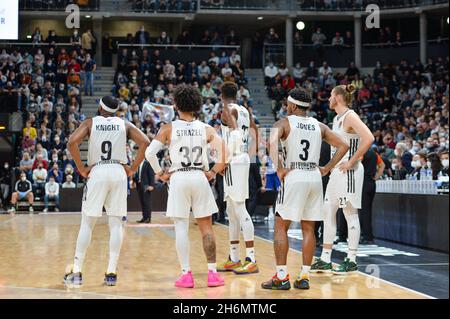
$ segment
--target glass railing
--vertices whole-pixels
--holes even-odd
[[[45,11],[58,11],[65,10],[66,7],[71,4],[75,4],[79,6],[80,10],[86,11],[99,10],[100,2],[102,0],[19,0],[19,9],[21,10],[36,11],[34,10]]]
[[[355,1],[345,0],[333,0],[331,1],[317,0],[235,0],[200,0],[200,9],[210,10],[213,9],[218,10],[222,9],[231,10],[242,10],[246,9],[251,10],[265,10],[269,9],[290,10],[317,11],[364,11],[367,5],[372,4],[376,4],[381,8],[387,9],[394,8],[414,7],[419,6],[446,3],[448,1],[440,0],[367,0],[359,0]]]
[[[128,2],[130,7],[131,5],[131,10],[135,12],[140,12],[163,13],[184,13],[193,12],[197,11],[198,0],[179,0],[171,1],[149,0],[132,0]],[[114,3],[113,3],[111,8],[105,4],[105,9],[115,10]],[[120,4],[119,1],[116,1],[117,4]]]
[[[358,0],[354,1],[346,0],[333,0],[329,1],[321,0],[175,0],[171,1],[159,0],[52,0],[19,0],[20,10],[38,10],[49,11],[64,10],[68,4],[76,3],[83,10],[95,10],[117,12],[127,12],[172,13],[180,13],[197,12],[198,9],[205,10],[273,10],[296,11],[365,11],[366,6],[370,4],[376,4],[382,9],[389,9],[413,7],[438,4],[444,4],[449,2],[442,0]]]

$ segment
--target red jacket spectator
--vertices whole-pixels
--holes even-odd
[[[37,168],[40,162],[42,162],[44,170],[48,170],[49,165],[47,161],[43,159],[36,158],[33,164],[32,169],[33,170]]]
[[[290,90],[294,88],[295,88],[295,83],[293,79],[290,75],[287,75],[285,79],[283,80],[282,85],[285,90]]]

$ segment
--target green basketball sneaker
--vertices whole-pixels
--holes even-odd
[[[332,269],[332,273],[336,275],[345,275],[353,273],[358,271],[358,267],[356,262],[351,261],[349,258],[345,258],[342,264],[338,265],[338,267],[334,269]]]
[[[328,263],[324,261],[320,258],[315,258],[315,259],[310,269],[310,273],[330,273],[332,270],[332,263],[330,262]]]

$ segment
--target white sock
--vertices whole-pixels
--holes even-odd
[[[323,248],[322,253],[320,258],[321,258],[324,262],[329,263],[331,262],[331,255],[332,249],[329,249]]]
[[[183,275],[184,275],[190,272],[192,270],[188,267],[184,268],[182,268],[181,271]]]
[[[124,223],[122,221],[122,217],[118,216],[109,216],[110,241],[109,245],[110,247],[109,258],[109,262],[108,266],[107,273],[112,273],[117,274],[117,266],[121,248],[123,240],[124,227]]]
[[[356,263],[356,260],[357,250],[349,249],[348,251],[347,258],[351,259],[349,260]]]
[[[235,214],[239,219],[244,239],[246,242],[250,241],[254,241],[254,225],[252,219],[247,210],[245,204],[245,202],[241,202],[239,203],[233,202]]]
[[[189,233],[188,235],[189,229],[189,219],[185,218],[176,218],[174,220],[176,241],[176,248],[177,254],[181,268],[183,274],[190,272],[190,263],[189,259],[190,255],[190,248]]]
[[[301,269],[301,274],[299,275],[303,278],[304,277],[308,277],[309,279],[309,273],[311,266],[309,266],[303,265]]]
[[[239,257],[239,244],[230,244],[230,257],[231,261],[236,262],[238,262],[240,260]]]
[[[287,277],[288,273],[287,272],[287,266],[285,265],[281,265],[283,266],[276,266],[277,274],[278,279],[283,280]]]
[[[250,258],[251,262],[254,263],[256,262],[255,257],[255,251],[254,247],[250,247],[252,248],[246,248],[246,257]]]
[[[217,268],[216,263],[208,263],[208,270],[210,271],[217,272]]]
[[[347,256],[351,261],[356,262],[356,254],[358,249],[360,237],[360,225],[358,213],[357,209],[355,209],[350,205],[349,205],[343,209],[344,215],[346,219],[348,227],[348,254]]]
[[[82,268],[84,263],[84,259],[88,248],[91,241],[92,233],[95,226],[96,221],[96,217],[90,217],[83,214],[81,219],[80,228],[77,240],[74,260],[73,267],[73,273],[82,272]]]

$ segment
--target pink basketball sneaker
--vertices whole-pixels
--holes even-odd
[[[183,274],[181,275],[179,279],[175,282],[175,286],[177,287],[186,288],[194,288],[194,279],[191,271],[187,272],[189,273]]]
[[[209,270],[208,273],[208,287],[214,287],[223,286],[224,284],[224,280],[218,273],[211,270]]]

